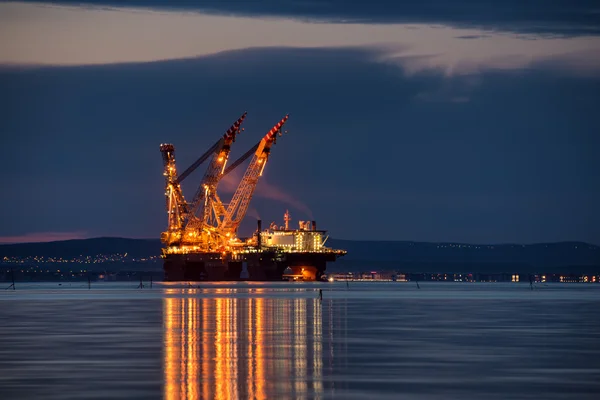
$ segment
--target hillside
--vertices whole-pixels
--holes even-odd
[[[500,264],[511,263],[550,266],[575,265],[593,265],[600,266],[600,247],[582,242],[566,242],[523,245],[517,244],[485,245],[479,245],[452,243],[404,242],[398,241],[349,241],[332,239],[326,243],[331,247],[347,249],[348,253],[344,260],[353,261],[368,261],[409,263],[496,263]]]
[[[128,253],[128,256],[137,258],[160,254],[161,242],[155,239],[134,239],[122,238],[104,237],[99,238],[37,243],[25,243],[0,245],[0,258],[7,257],[26,257],[33,256],[70,258],[80,256],[94,256],[100,254],[121,254]]]
[[[345,249],[349,253],[339,261],[339,265],[389,265],[393,264],[398,266],[425,265],[435,266],[464,264],[468,265],[481,264],[496,265],[515,264],[533,266],[556,267],[574,265],[600,267],[600,247],[580,242],[569,242],[522,245],[513,244],[493,245],[475,245],[451,243],[403,242],[397,241],[354,241],[330,239],[326,245],[331,247]],[[53,242],[0,245],[0,257],[27,257],[34,256],[70,258],[80,256],[94,256],[100,254],[121,254],[128,253],[129,257],[140,258],[160,254],[161,244],[159,240],[153,239],[96,238],[90,239]]]

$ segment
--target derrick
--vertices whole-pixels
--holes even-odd
[[[205,209],[203,202],[208,203],[209,196],[212,200],[216,194],[216,187],[225,167],[229,154],[231,144],[235,141],[236,136],[242,131],[240,127],[248,113],[244,113],[223,135],[223,136],[178,177],[175,160],[175,150],[173,144],[161,144],[160,149],[162,154],[166,184],[165,192],[168,217],[168,230],[162,234],[161,239],[166,245],[177,245],[183,242],[197,243],[202,233],[197,231],[203,229]],[[211,156],[213,155],[211,162],[191,203],[186,202],[181,189],[180,183]],[[199,219],[196,215],[200,207],[202,215]]]
[[[177,181],[177,172],[175,160],[175,149],[173,144],[160,144],[160,150],[162,154],[165,180],[165,188],[166,206],[168,218],[168,227],[166,232],[161,235],[161,240],[165,243],[170,245],[180,240],[181,236],[181,230],[184,224],[184,220],[189,211],[179,184]]]
[[[222,176],[228,160],[232,144],[237,136],[243,129],[239,128],[246,117],[247,113],[246,111],[226,132],[220,140],[213,153],[213,158],[198,187],[191,203],[191,209],[190,218],[187,222],[196,227],[202,224],[207,224],[214,213],[218,216],[222,206],[216,195],[217,186]]]
[[[288,119],[290,115],[286,115],[283,119],[274,126],[261,140],[256,147],[254,155],[227,208],[222,222],[220,226],[221,233],[228,237],[235,237],[238,228],[245,215],[259,179],[263,172],[269,157],[272,145],[276,143],[277,135],[281,135],[281,129]]]
[[[182,248],[192,248],[196,251],[222,251],[239,241],[236,236],[239,225],[246,214],[257,183],[264,170],[269,157],[272,145],[276,143],[277,135],[281,136],[281,129],[289,117],[287,115],[265,134],[262,139],[227,168],[227,163],[232,145],[235,141],[237,135],[244,130],[240,127],[248,113],[244,113],[225,133],[222,137],[179,176],[175,165],[174,146],[170,144],[161,145],[161,149],[165,171],[168,221],[168,229],[161,236],[163,242],[169,246],[183,246]],[[248,159],[251,155],[253,157],[229,204],[225,207],[217,192],[217,187],[221,178]],[[211,156],[211,161],[190,203],[186,202],[179,184]]]
[[[214,144],[179,176],[175,165],[175,150],[173,144],[162,144],[160,148],[164,165],[166,205],[168,216],[168,228],[160,237],[166,245],[162,250],[164,261],[165,280],[170,281],[271,280],[316,280],[325,276],[326,264],[345,254],[344,250],[329,249],[324,246],[326,231],[316,229],[316,221],[299,221],[299,229],[291,229],[289,211],[284,216],[285,226],[278,227],[273,224],[263,231],[260,219],[252,237],[242,239],[237,236],[239,225],[246,215],[251,200],[271,154],[271,150],[288,119],[288,114],[268,131],[259,142],[228,166],[231,147],[241,130],[241,125],[248,114],[244,113]],[[223,204],[217,192],[220,179],[250,158],[251,159],[229,203]],[[190,202],[184,199],[180,184],[201,165],[209,159],[208,166]]]

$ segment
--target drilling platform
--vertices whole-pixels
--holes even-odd
[[[297,229],[290,229],[291,216],[287,209],[284,215],[284,225],[278,226],[273,222],[263,231],[261,219],[257,221],[257,229],[251,238],[238,238],[238,229],[248,210],[251,199],[278,137],[287,132],[281,130],[289,118],[288,114],[268,131],[260,141],[227,167],[230,151],[236,138],[244,129],[240,127],[248,114],[244,113],[212,146],[181,174],[177,173],[174,144],[160,144],[164,168],[166,205],[168,220],[167,230],[161,234],[165,281],[223,281],[248,280],[271,281],[276,280],[309,281],[320,280],[326,271],[326,264],[346,254],[345,250],[332,249],[325,246],[327,239],[326,230],[317,230],[316,221],[299,221]],[[221,179],[250,158],[252,158],[229,203],[224,203],[216,191]],[[181,188],[181,182],[210,158],[209,165],[191,201],[186,201]]]

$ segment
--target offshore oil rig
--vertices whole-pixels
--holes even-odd
[[[322,279],[327,264],[346,254],[346,250],[336,250],[325,247],[326,231],[317,229],[316,221],[300,221],[297,229],[290,228],[291,216],[287,210],[284,216],[284,225],[278,226],[273,222],[263,231],[260,218],[255,233],[249,238],[238,238],[238,228],[246,214],[255,189],[269,159],[272,147],[283,133],[282,129],[288,119],[288,114],[268,131],[260,141],[227,167],[231,147],[237,137],[244,129],[240,127],[247,116],[245,112],[205,153],[181,174],[177,173],[174,144],[160,144],[160,150],[162,154],[166,187],[165,191],[168,220],[168,228],[162,235],[165,281],[273,280],[293,280],[312,281]],[[224,203],[216,192],[221,179],[252,156],[251,160],[229,203]],[[209,165],[191,201],[186,201],[181,188],[181,182],[210,158]]]

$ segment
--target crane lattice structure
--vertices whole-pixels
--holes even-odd
[[[184,221],[182,236],[182,242],[194,245],[205,251],[216,251],[218,247],[222,247],[222,240],[217,230],[218,224],[218,219],[224,215],[225,209],[216,191],[219,182],[222,177],[230,154],[231,146],[235,141],[237,135],[243,131],[241,125],[248,113],[244,113],[226,132],[223,137],[208,151],[212,151],[212,159],[201,181],[191,202],[188,206],[189,211]]]
[[[177,179],[177,172],[175,160],[175,150],[173,144],[161,144],[160,149],[163,159],[164,173],[166,184],[165,194],[166,198],[166,206],[168,217],[168,226],[167,231],[162,233],[161,240],[168,245],[173,244],[177,239],[178,234],[184,226],[184,221],[188,213],[188,208],[186,203],[179,183]]]
[[[237,135],[243,130],[240,126],[248,113],[244,113],[219,140],[178,177],[175,162],[175,152],[173,144],[161,144],[161,149],[165,171],[168,221],[168,230],[161,235],[161,240],[168,246],[190,248],[196,251],[220,252],[230,248],[229,244],[238,243],[237,230],[247,211],[251,198],[268,159],[272,145],[276,143],[277,134],[281,135],[281,128],[288,119],[287,115],[264,136],[259,142],[226,168],[231,146]],[[218,181],[254,154],[254,156],[229,204],[226,209],[217,192]],[[186,202],[181,189],[181,182],[211,156],[213,156],[210,164],[191,202]]]
[[[191,210],[194,215],[198,216],[199,220],[202,224],[207,224],[215,226],[218,218],[224,215],[225,211],[224,207],[217,194],[217,186],[224,172],[230,152],[231,145],[235,140],[237,134],[241,133],[240,126],[248,113],[244,113],[226,133],[221,140],[221,144],[215,152],[212,160],[193,199]],[[200,208],[200,214],[197,213]]]
[[[253,158],[237,188],[228,206],[223,220],[220,226],[221,231],[227,236],[233,236],[237,235],[237,230],[247,211],[252,197],[259,179],[263,172],[268,160],[270,154],[271,146],[276,143],[277,134],[281,135],[281,129],[290,116],[286,115],[283,119],[272,128],[263,138],[259,143]]]

